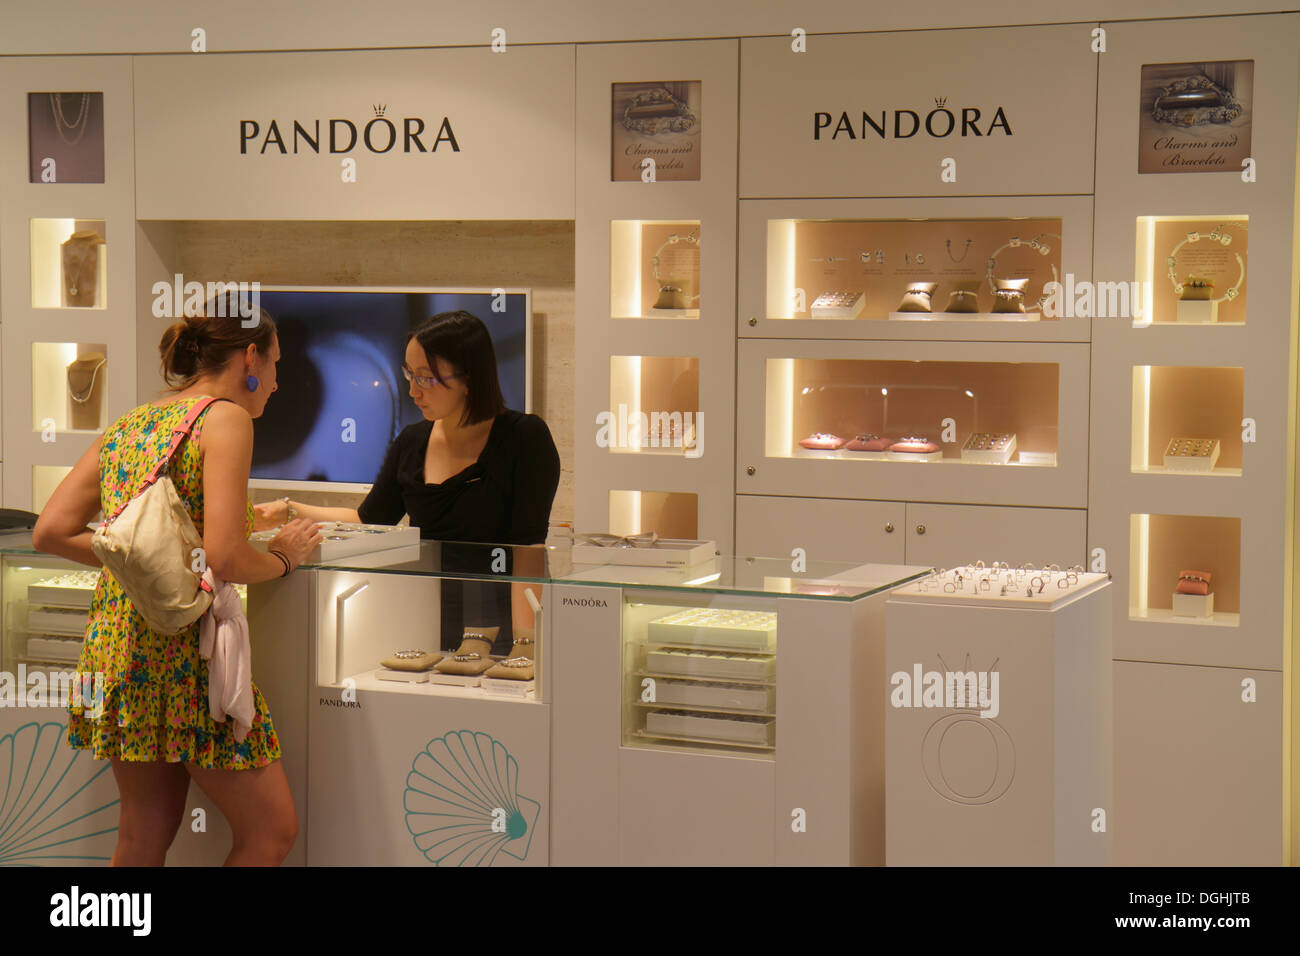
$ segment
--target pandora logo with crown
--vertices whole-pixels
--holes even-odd
[[[396,121],[387,117],[388,103],[371,104],[373,117],[364,122],[341,118],[299,120],[261,119],[243,119],[239,120],[240,154],[275,155],[321,154],[346,154],[360,147],[374,154],[401,153],[436,153],[441,145],[447,151],[459,153],[460,147],[449,118],[443,115],[435,133],[422,117],[404,117]]]
[[[898,109],[860,110],[860,118],[849,111],[815,111],[813,141],[844,139],[852,140],[885,139],[908,139],[922,132],[934,138],[945,138],[953,135],[976,137],[990,136],[996,133],[1007,136],[1014,135],[1003,106],[996,106],[991,113],[987,108],[968,106],[947,108],[947,96],[934,97],[934,107],[924,114],[905,108]]]

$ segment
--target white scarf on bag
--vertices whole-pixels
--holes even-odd
[[[239,595],[234,586],[219,580],[208,567],[202,577],[212,588],[214,596],[211,608],[200,617],[200,656],[209,662],[209,702],[211,717],[218,722],[224,722],[229,717],[234,719],[236,741],[241,743],[251,728],[254,712],[254,703],[251,676],[251,653],[250,632]]]

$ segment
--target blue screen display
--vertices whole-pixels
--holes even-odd
[[[390,443],[403,428],[422,420],[401,373],[407,334],[426,318],[444,311],[465,310],[484,322],[494,343],[501,389],[508,408],[526,410],[528,303],[526,293],[505,293],[503,311],[492,311],[502,301],[489,292],[393,292],[262,290],[261,305],[275,320],[282,357],[277,367],[278,390],[269,399],[264,414],[254,422],[255,437],[251,477],[256,479],[372,483]]]

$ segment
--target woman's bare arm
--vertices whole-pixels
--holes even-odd
[[[101,439],[96,440],[56,489],[44,507],[33,530],[33,546],[38,550],[97,568],[102,565],[91,549],[92,532],[86,527],[101,510],[100,487],[98,468]]]
[[[204,522],[204,546],[207,564],[218,578],[228,582],[255,583],[282,576],[284,566],[274,555],[258,551],[247,541],[246,526],[247,490],[253,447],[253,424],[248,412],[231,402],[219,402],[208,411],[200,437],[200,446],[203,452]],[[295,567],[321,539],[313,524],[295,520],[270,543],[270,548],[282,550]]]

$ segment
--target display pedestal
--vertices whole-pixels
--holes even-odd
[[[1214,300],[1178,300],[1177,305],[1177,322],[1184,324],[1211,324],[1218,322],[1218,302]]]
[[[886,706],[886,860],[889,865],[989,866],[1107,865],[1111,856],[1111,692],[1110,585],[1103,575],[1085,575],[1059,598],[1046,591],[1029,599],[1022,588],[1002,599],[997,586],[981,595],[947,594],[910,585],[893,593],[886,609],[886,668],[891,699]],[[955,692],[971,686],[962,676],[971,674],[978,695],[982,678],[987,692],[974,703]],[[939,676],[938,693],[926,693],[931,673]]]
[[[1173,615],[1198,618],[1209,618],[1213,616],[1214,602],[1214,592],[1204,595],[1185,594],[1174,592],[1172,596],[1172,611]]]

